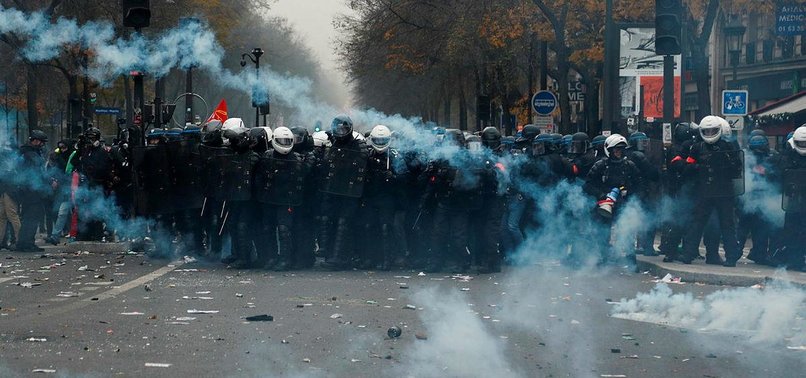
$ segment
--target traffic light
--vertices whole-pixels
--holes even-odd
[[[123,25],[126,27],[139,28],[148,27],[150,24],[150,18],[151,14],[150,9],[150,0],[121,0],[121,6],[123,13]]]
[[[681,55],[681,36],[683,9],[682,0],[656,0],[655,35],[655,52],[659,55]]]

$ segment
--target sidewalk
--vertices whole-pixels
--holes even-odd
[[[775,278],[787,281],[799,287],[806,288],[806,273],[780,270],[772,267],[756,264],[745,258],[739,260],[736,267],[730,268],[717,265],[706,265],[704,260],[695,260],[692,264],[688,265],[679,262],[663,263],[663,256],[648,257],[639,255],[637,258],[640,271],[648,271],[654,275],[662,277],[668,273],[675,277],[680,277],[683,282],[696,282],[715,285],[750,286],[757,284],[762,284]]]

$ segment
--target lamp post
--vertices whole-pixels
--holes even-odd
[[[746,28],[741,22],[738,17],[733,16],[729,24],[724,27],[723,31],[726,37],[727,50],[728,50],[730,57],[732,69],[732,76],[733,86],[738,90],[737,79],[737,68],[741,52],[743,40],[743,36],[746,30]]]
[[[259,77],[260,58],[264,53],[261,48],[254,48],[251,53],[246,53],[242,54],[240,64],[243,67],[245,67],[247,58],[255,64],[257,78],[258,75]],[[257,103],[253,97],[253,105],[255,108],[256,114],[255,123],[255,127],[259,127],[260,125],[259,119],[260,115],[260,104]]]

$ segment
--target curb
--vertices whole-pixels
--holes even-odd
[[[787,282],[797,287],[806,289],[806,273],[800,272],[790,272],[776,269],[769,267],[756,265],[751,262],[747,264],[745,259],[741,259],[736,269],[718,266],[709,266],[702,263],[696,263],[689,265],[677,263],[662,263],[662,257],[652,257],[638,256],[638,268],[642,271],[648,271],[654,275],[661,277],[670,274],[676,277],[680,277],[683,282],[694,283],[694,282],[715,285],[746,287],[758,284],[764,284],[774,280]]]

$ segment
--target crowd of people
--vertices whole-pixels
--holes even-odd
[[[320,255],[322,270],[415,268],[433,272],[499,272],[502,264],[516,264],[538,255],[551,255],[572,266],[635,262],[635,254],[664,255],[664,260],[689,264],[700,256],[700,243],[705,244],[705,263],[735,267],[749,236],[753,239],[749,258],[756,263],[803,270],[806,238],[806,125],[794,131],[780,152],[770,149],[768,138],[758,129],[750,134],[746,148],[741,149],[726,120],[712,115],[698,123],[679,123],[674,128],[672,145],[666,146],[641,132],[590,137],[584,133],[569,135],[542,133],[536,125],[527,125],[515,136],[504,136],[493,126],[474,134],[455,129],[411,127],[399,130],[378,124],[365,134],[355,131],[350,117],[341,114],[333,119],[330,130],[311,133],[303,127],[247,128],[239,117],[173,129],[152,129],[142,137],[138,129],[126,130],[108,146],[97,128],[88,128],[77,141],[61,141],[47,154],[45,133],[32,131],[28,143],[16,150],[3,148],[0,181],[0,233],[4,247],[19,251],[42,251],[35,243],[37,229],[46,234],[45,241],[54,244],[76,240],[105,241],[124,239],[156,256],[195,255],[218,260],[236,269],[312,269]],[[723,260],[719,253],[720,241],[725,252]]]

